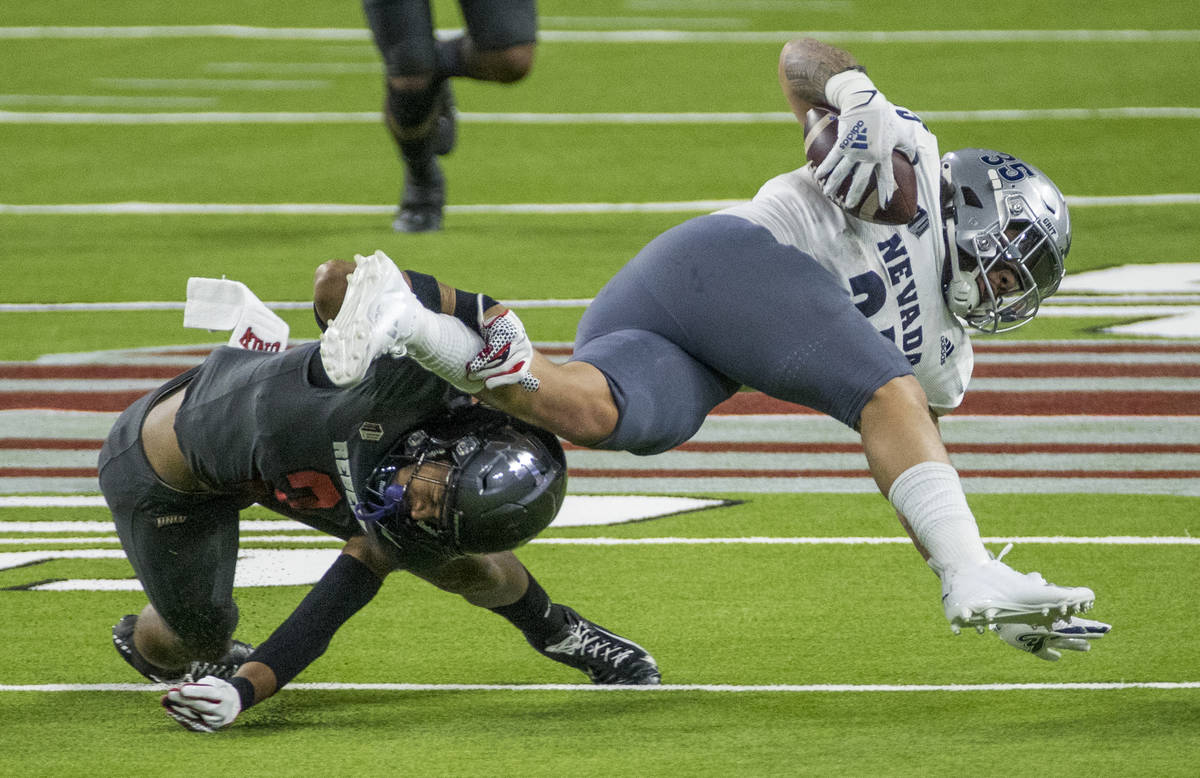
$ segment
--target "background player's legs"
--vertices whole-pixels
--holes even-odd
[[[407,233],[440,230],[446,195],[445,179],[436,157],[450,153],[456,142],[455,106],[448,79],[456,76],[510,84],[523,78],[532,67],[536,32],[536,15],[533,0],[478,0],[461,2],[467,33],[452,39],[436,40],[430,0],[363,0],[364,13],[386,66],[384,119],[399,149],[405,168],[405,187],[393,229]]]
[[[437,152],[446,153],[451,149],[437,143],[439,115],[446,112],[447,130],[452,130],[448,89],[442,90],[444,80],[436,77],[437,58],[430,4],[425,0],[364,0],[363,9],[386,67],[384,115],[386,125],[397,145],[405,167],[405,186],[394,227],[401,231],[424,231],[440,229],[442,209],[445,199],[444,179],[436,158]]]
[[[537,17],[534,0],[460,0],[467,34],[437,42],[438,72],[441,77],[463,77],[499,83],[510,84],[523,79],[532,68],[536,46]]]

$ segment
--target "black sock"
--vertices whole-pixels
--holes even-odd
[[[420,185],[429,186],[434,184],[440,172],[436,162],[436,156],[433,150],[434,139],[432,135],[414,140],[399,141],[400,152],[408,173],[414,178],[414,182]]]
[[[544,644],[546,640],[559,632],[566,622],[565,610],[562,606],[552,603],[548,595],[530,573],[527,591],[514,603],[489,609],[511,622],[535,645]]]
[[[436,61],[435,78],[439,80],[452,77],[467,77],[466,66],[462,52],[462,48],[465,37],[461,36],[453,39],[437,41],[435,45]]]
[[[409,173],[421,185],[432,185],[437,175],[434,146],[436,141],[433,131],[436,126],[435,105],[440,87],[440,82],[423,90],[401,92],[388,86],[386,103],[387,125],[399,148],[401,156]]]

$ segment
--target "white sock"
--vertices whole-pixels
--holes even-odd
[[[484,385],[482,381],[469,381],[466,376],[466,366],[484,346],[482,338],[457,318],[422,308],[418,314],[413,335],[407,342],[408,353],[422,366],[464,392],[473,393],[480,391]]]
[[[990,557],[981,540],[976,522],[967,504],[958,474],[950,465],[937,462],[924,462],[906,469],[894,482],[887,496],[897,510],[906,518],[916,538],[930,554],[930,565],[940,574],[943,570],[968,568],[988,561]]]

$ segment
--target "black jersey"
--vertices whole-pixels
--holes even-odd
[[[362,384],[346,389],[317,387],[309,378],[310,361],[319,358],[319,344],[314,342],[274,354],[223,347],[216,349],[194,373],[175,419],[175,429],[181,449],[193,473],[208,491],[229,494],[244,494],[273,509],[342,538],[358,531],[345,488],[351,478],[359,483],[399,438],[424,421],[445,411],[458,392],[410,359],[381,358],[374,363]]]

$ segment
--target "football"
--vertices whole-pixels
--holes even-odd
[[[906,156],[898,151],[893,151],[892,162],[897,189],[885,208],[879,207],[876,189],[876,174],[871,175],[866,194],[861,203],[856,208],[848,208],[839,200],[835,200],[847,213],[870,222],[895,225],[908,223],[918,213],[916,171]],[[837,113],[815,107],[807,112],[804,129],[804,144],[806,157],[815,167],[819,167],[839,138]],[[847,177],[837,192],[840,199],[849,191],[851,179]]]

